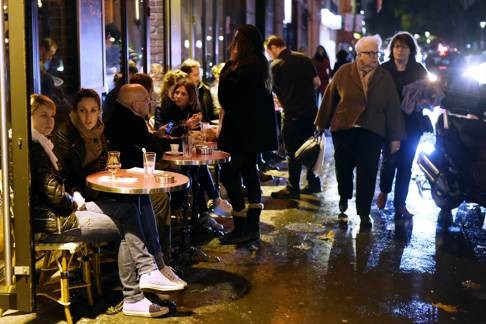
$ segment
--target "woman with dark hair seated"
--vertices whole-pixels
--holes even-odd
[[[162,125],[172,124],[175,129],[172,133],[176,132],[178,136],[182,135],[182,129],[187,130],[194,130],[199,129],[202,116],[197,95],[196,86],[191,82],[183,78],[177,82],[172,91],[171,96],[171,102],[167,105],[162,107],[159,116]],[[199,172],[199,180],[201,184],[201,188],[207,193],[209,199],[212,199],[214,203],[214,212],[221,216],[227,216],[231,215],[232,207],[228,201],[221,198],[219,193],[215,186],[208,168],[201,165]],[[200,208],[202,207],[204,212],[205,200],[201,198]]]
[[[134,205],[140,212],[141,224],[149,252],[154,256],[156,263],[162,274],[168,281],[168,290],[181,290],[188,284],[176,275],[170,267],[165,264],[162,253],[152,205],[148,195],[132,196],[101,193],[96,192],[86,187],[85,180],[89,174],[105,169],[107,153],[107,144],[103,133],[104,125],[100,117],[100,99],[97,93],[91,89],[81,89],[75,96],[73,108],[68,121],[57,128],[53,135],[53,140],[55,144],[55,150],[60,159],[66,181],[67,190],[76,196],[80,196],[86,199],[95,201],[106,214],[110,215],[111,209],[120,204]]]
[[[56,106],[51,99],[43,95],[31,95],[31,127],[32,139],[30,149],[31,171],[32,179],[31,212],[36,240],[47,242],[61,242],[82,241],[87,242],[120,241],[118,256],[119,277],[123,287],[124,304],[123,313],[127,315],[149,317],[156,317],[168,313],[169,309],[153,303],[144,297],[142,289],[151,289],[159,291],[175,290],[176,285],[162,275],[158,269],[153,256],[146,250],[140,226],[140,214],[135,204],[122,202],[110,205],[110,199],[95,202],[86,202],[79,196],[73,196],[66,191],[57,158],[53,150],[54,146],[48,137],[54,128],[54,118],[56,111]]]

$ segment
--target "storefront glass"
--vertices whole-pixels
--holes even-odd
[[[225,60],[224,35],[224,17],[223,13],[225,0],[205,0],[201,1],[189,0],[181,0],[181,22],[180,26],[181,38],[181,62],[188,58],[196,59],[201,65],[203,79],[207,81],[212,80],[211,67]]]
[[[143,7],[143,0],[128,0],[127,3],[127,16],[128,38],[128,42],[129,56],[130,64],[137,67],[138,72],[145,72],[144,67],[145,40],[144,31],[145,21],[145,17]]]
[[[70,106],[69,102],[72,96],[77,90],[78,83],[77,76],[78,59],[77,52],[76,24],[72,23],[76,20],[76,1],[66,0],[44,0],[38,2],[38,44],[40,65],[40,91],[54,100],[57,107],[57,115],[60,117],[66,115],[70,111]]]
[[[121,70],[122,41],[120,7],[120,0],[104,0],[105,16],[105,70],[107,86],[108,91],[112,90],[115,86],[115,79]]]

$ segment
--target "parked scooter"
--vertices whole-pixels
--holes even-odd
[[[435,149],[430,155],[420,152],[418,159],[419,166],[424,173],[430,184],[432,197],[438,207],[447,212],[459,206],[463,201],[476,203],[486,208],[486,91],[486,87],[463,82],[459,87],[450,86],[445,92],[446,96],[442,103],[444,110],[437,122],[435,128],[436,140]]]

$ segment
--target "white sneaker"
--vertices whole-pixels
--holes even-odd
[[[153,317],[158,317],[166,314],[169,312],[169,308],[161,306],[157,304],[152,303],[151,301],[146,298],[139,301],[131,303],[125,301],[123,304],[123,308],[122,310],[123,314],[130,316]]]
[[[184,289],[184,285],[171,280],[164,275],[159,270],[155,270],[151,272],[141,275],[139,282],[140,289],[145,290],[152,290],[164,292],[165,291],[175,291]]]
[[[165,265],[160,271],[162,274],[164,276],[173,282],[183,285],[183,287],[186,287],[188,283],[183,280],[175,273],[173,268],[169,266]]]
[[[231,216],[232,210],[232,206],[228,200],[218,198],[214,200],[214,213],[220,216],[227,217]]]

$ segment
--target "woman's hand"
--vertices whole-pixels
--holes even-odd
[[[84,197],[82,196],[80,192],[76,191],[73,194],[73,200],[76,202],[77,206],[77,210],[86,210],[86,203]]]
[[[198,128],[201,121],[201,117],[200,114],[193,114],[188,120],[187,118],[186,124],[187,128],[192,130]]]

